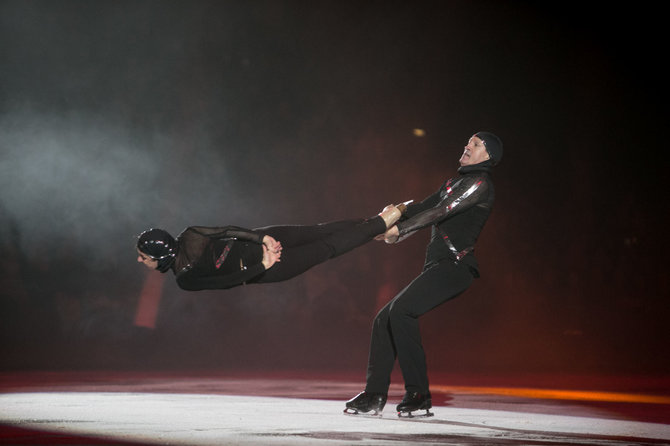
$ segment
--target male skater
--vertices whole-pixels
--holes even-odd
[[[432,236],[427,248],[423,272],[386,305],[375,317],[373,324],[365,390],[346,403],[345,413],[374,412],[375,416],[381,412],[386,403],[392,369],[397,357],[403,376],[406,392],[402,401],[397,407],[398,415],[412,416],[413,411],[426,410],[425,416],[433,415],[427,410],[432,407],[425,355],[421,341],[418,317],[465,291],[479,274],[477,262],[473,253],[475,243],[491,211],[494,200],[494,189],[490,174],[490,169],[501,161],[503,150],[502,141],[490,132],[478,132],[470,138],[459,161],[458,176],[448,180],[434,193],[420,203],[410,204],[400,222],[388,229],[384,237],[387,243],[397,243],[420,229],[432,226]]]

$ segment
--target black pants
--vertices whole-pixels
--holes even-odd
[[[366,220],[348,220],[308,226],[293,225],[289,226],[272,226],[258,229],[274,238],[281,243],[283,248],[280,262],[276,263],[253,281],[259,283],[277,282],[290,279],[327,260],[343,254],[370,241],[376,236],[385,232],[386,228],[384,221],[380,216]]]
[[[462,263],[457,265],[448,259],[425,270],[383,308],[379,312],[374,320],[373,324],[367,374],[366,392],[387,393],[390,383],[390,377],[397,357],[407,391],[425,393],[429,391],[426,360],[422,345],[418,317],[432,309],[464,292],[472,284],[473,276],[469,267]]]

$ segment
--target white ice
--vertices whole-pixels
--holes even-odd
[[[339,401],[249,396],[149,393],[44,392],[40,393],[9,393],[0,395],[0,423],[55,432],[153,444],[174,445],[219,445],[226,444],[249,445],[327,445],[475,444],[484,445],[533,443],[538,444],[615,445],[644,444],[644,440],[670,440],[670,425],[588,417],[446,407],[433,407],[434,417],[414,420],[399,419],[389,405],[381,418],[343,414],[344,403]]]

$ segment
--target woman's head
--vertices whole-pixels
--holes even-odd
[[[174,261],[177,251],[177,242],[169,233],[161,229],[152,228],[139,235],[137,243],[137,250],[139,255],[137,261],[152,269],[157,269],[162,272],[167,271]]]

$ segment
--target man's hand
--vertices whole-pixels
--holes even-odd
[[[397,225],[395,225],[388,229],[384,235],[384,239],[387,244],[392,244],[396,243],[399,237],[399,231]]]

